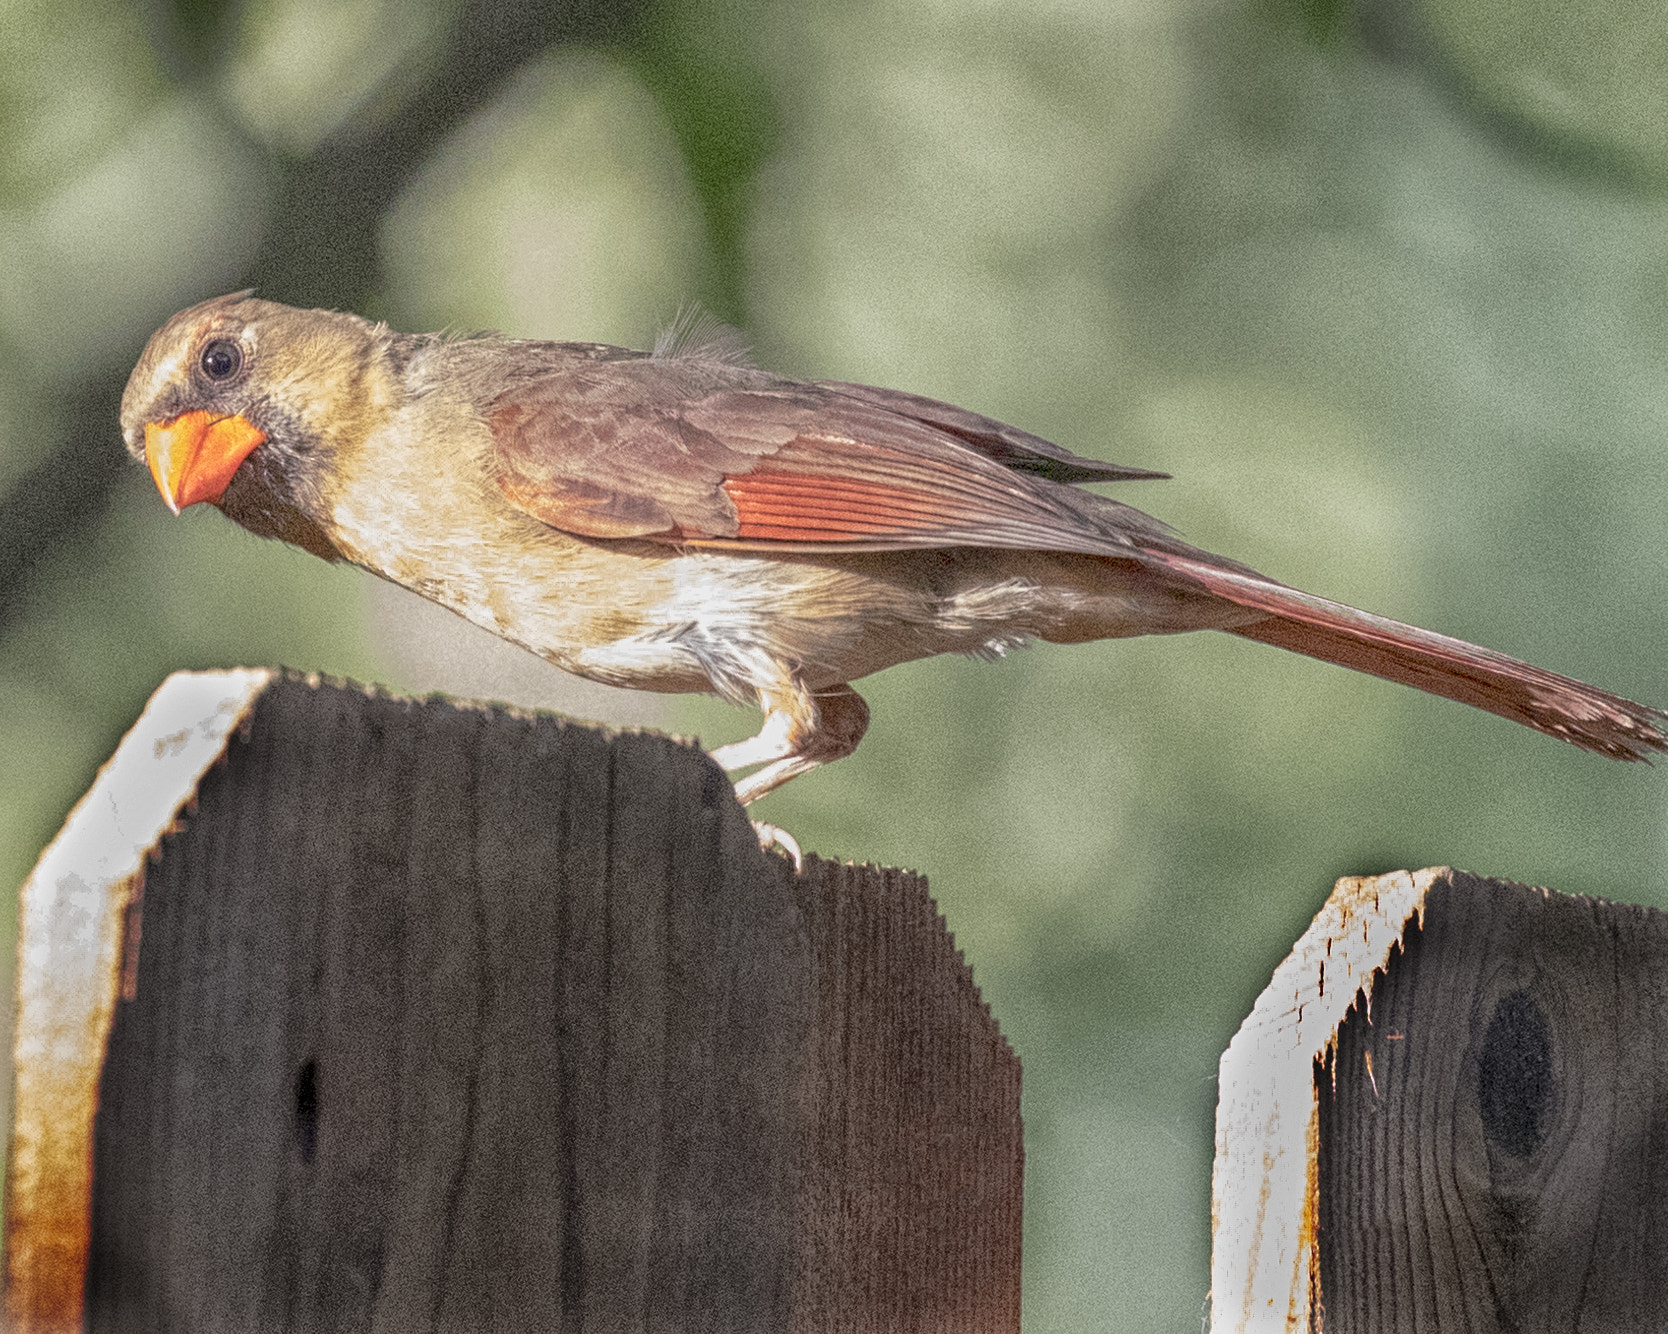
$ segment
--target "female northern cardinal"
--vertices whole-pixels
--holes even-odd
[[[1163,477],[1076,456],[1048,442],[969,411],[905,393],[843,383],[792,381],[755,368],[721,338],[642,353],[601,345],[399,334],[350,314],[290,308],[236,293],[180,312],[150,339],[122,397],[123,436],[174,510],[209,501],[255,534],[285,539],[329,560],[345,559],[428,597],[569,671],[610,684],[660,691],[710,691],[764,710],[760,734],[713,752],[727,770],[763,765],[736,787],[743,803],[856,748],[869,712],[848,682],[897,663],[947,651],[998,655],[1033,638],[1069,642],[1210,628],[1269,643],[1479,707],[1602,754],[1631,761],[1668,748],[1663,713],[1491,651],[1300,592],[1181,541],[1148,515],[1072,484]]]

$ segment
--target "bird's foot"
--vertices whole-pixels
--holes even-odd
[[[796,712],[762,691],[766,712],[760,732],[750,739],[722,746],[708,753],[729,773],[760,764],[759,770],[734,782],[739,803],[747,806],[795,777],[852,753],[867,728],[870,710],[860,696],[847,685],[838,685],[813,693],[802,691],[787,702],[801,710]]]
[[[776,848],[783,852],[792,862],[796,873],[802,873],[804,868],[803,855],[799,845],[793,837],[778,826],[766,822],[754,821],[753,826],[762,848],[766,851]]]

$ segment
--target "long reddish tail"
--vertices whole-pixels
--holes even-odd
[[[1623,760],[1643,760],[1668,749],[1668,714],[1482,647],[1365,612],[1254,576],[1179,555],[1150,551],[1154,560],[1231,602],[1267,613],[1269,618],[1232,629],[1232,633],[1411,686],[1494,713],[1596,753]]]

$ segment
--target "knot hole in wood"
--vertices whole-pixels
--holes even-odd
[[[1480,1116],[1489,1145],[1519,1159],[1531,1156],[1544,1142],[1555,1095],[1552,1044],[1546,1016],[1531,993],[1520,988],[1500,997],[1488,1025],[1478,1060],[1477,1085]]]

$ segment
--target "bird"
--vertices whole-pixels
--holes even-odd
[[[1668,714],[1491,650],[1309,594],[1188,543],[1162,522],[1084,484],[1149,482],[1168,474],[1097,461],[975,412],[906,392],[844,382],[796,380],[755,367],[736,333],[684,320],[645,353],[603,344],[399,332],[351,313],[287,307],[244,291],[211,299],[174,315],[147,342],[120,401],[123,440],[175,513],[206,502],[249,531],[388,578],[583,678],[650,691],[712,693],[763,712],[758,734],[711,751],[747,805],[796,777],[853,752],[869,727],[869,708],[850,683],[897,664],[947,652],[997,657],[1036,640],[1065,643],[1212,629],[1322,659],[1491,712],[1603,756],[1638,761],[1668,749]]]

